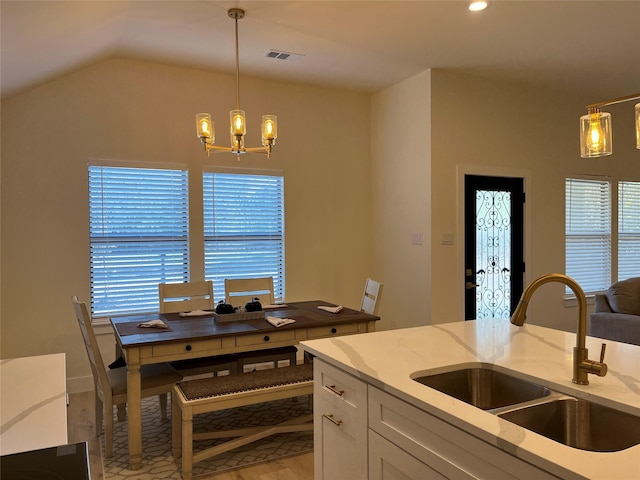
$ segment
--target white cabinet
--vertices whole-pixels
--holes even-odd
[[[502,450],[439,418],[369,384],[315,357],[314,365],[314,480],[440,480],[444,479],[467,480],[481,479],[502,480],[528,479],[545,480],[559,480],[555,476]]]
[[[374,480],[446,480],[446,478],[428,466],[384,438],[372,430],[369,430],[369,479]]]
[[[408,469],[411,464],[414,472],[423,467],[424,476],[407,478],[436,479],[445,478],[466,480],[479,479],[504,480],[524,479],[551,480],[557,477],[515,457],[484,441],[452,425],[389,394],[369,385],[368,390],[368,417],[369,428],[388,440],[389,444],[395,445],[408,456],[397,455],[385,457],[382,464],[389,463]],[[393,478],[405,478],[390,476],[378,476],[370,475],[370,479]],[[370,456],[370,467],[376,461],[375,456]],[[414,464],[413,460],[417,460],[424,465]],[[405,457],[406,462],[398,460]]]
[[[367,388],[365,383],[346,373],[316,358],[314,364],[314,480],[358,480],[367,478]]]

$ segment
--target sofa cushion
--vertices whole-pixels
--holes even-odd
[[[635,315],[640,315],[640,277],[635,277],[614,283],[607,291],[607,297],[609,304],[614,312]]]

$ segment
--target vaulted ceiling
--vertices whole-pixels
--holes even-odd
[[[3,97],[100,59],[112,57],[131,57],[233,73],[235,66],[234,21],[226,15],[229,8],[240,7],[246,10],[246,17],[239,21],[240,74],[367,92],[374,92],[430,68],[453,68],[484,76],[508,79],[560,89],[569,89],[584,95],[587,103],[640,92],[640,1],[586,1],[494,0],[485,12],[468,12],[465,0],[431,1],[189,1],[120,0],[50,1],[1,0],[0,5],[1,29],[1,87]],[[284,60],[266,57],[271,50],[296,54]]]

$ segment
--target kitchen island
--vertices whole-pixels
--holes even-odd
[[[394,330],[302,342],[304,350],[316,356],[314,375],[316,386],[314,391],[316,479],[369,478],[490,478],[640,479],[640,444],[615,452],[593,452],[570,447],[544,437],[481,409],[418,383],[413,378],[449,370],[456,366],[488,366],[545,386],[553,390],[640,416],[640,347],[587,336],[586,345],[592,356],[597,355],[602,343],[606,344],[607,376],[589,375],[589,385],[572,384],[572,357],[576,334],[531,325],[515,326],[508,321],[491,319]]]

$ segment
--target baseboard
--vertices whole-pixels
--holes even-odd
[[[67,392],[68,394],[81,393],[95,390],[94,389],[94,384],[93,375],[86,376],[67,378],[66,384]]]

